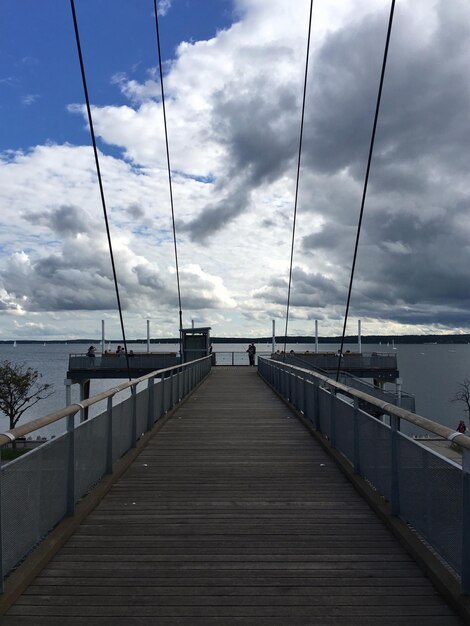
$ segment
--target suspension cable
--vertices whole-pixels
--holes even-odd
[[[183,350],[182,339],[183,335],[182,314],[181,294],[177,243],[172,183],[172,179],[167,125],[165,99],[163,75],[162,59],[160,41],[158,14],[157,0],[154,0],[154,11],[155,17],[156,39],[158,58],[160,79],[162,107],[164,126],[167,163],[169,190],[171,210],[174,249],[176,272],[179,315],[179,327],[180,347],[181,361],[183,358]]]
[[[74,26],[75,36],[83,86],[90,132],[93,148],[96,169],[107,236],[109,250],[116,296],[119,314],[127,368],[129,380],[131,380],[130,366],[123,317],[115,264],[111,237],[107,213],[107,210],[96,141],[89,97],[85,70],[76,14],[74,0],[70,0],[72,14]]]
[[[310,44],[311,36],[312,17],[313,9],[313,0],[310,0],[310,7],[309,22],[305,63],[305,69],[303,91],[300,130],[298,155],[297,164],[296,181],[294,207],[290,258],[290,262],[286,311],[286,318],[284,344],[284,359],[285,359],[287,340],[290,302],[292,278],[294,249],[298,198],[300,174],[302,148],[306,98]]]
[[[391,5],[381,72],[375,112],[370,144],[364,184],[358,224],[349,284],[346,308],[340,349],[338,357],[338,365],[336,375],[336,381],[339,380],[343,351],[345,335],[348,318],[351,295],[357,256],[358,248],[368,184],[377,126],[386,67],[390,40],[395,6],[395,0],[392,0]]]

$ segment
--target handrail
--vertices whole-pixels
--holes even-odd
[[[276,365],[298,371],[321,380],[330,387],[341,392],[365,401],[369,404],[379,408],[385,413],[393,415],[450,441],[455,441],[463,448],[470,451],[470,437],[464,434],[419,415],[397,406],[391,403],[380,400],[366,393],[338,382],[330,378],[315,371],[288,364],[284,362],[273,359],[266,359]]]
[[[108,390],[95,395],[88,399],[80,401],[80,403],[74,403],[58,411],[53,412],[43,417],[32,420],[18,427],[12,429],[0,434],[0,447],[17,439],[33,432],[39,429],[52,424],[67,416],[74,415],[81,409],[89,407],[130,387],[134,387],[140,383],[175,369],[183,369],[189,366],[206,359],[210,359],[210,355],[196,360],[161,369],[142,376],[131,381],[127,381]]]

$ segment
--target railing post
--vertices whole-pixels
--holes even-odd
[[[171,370],[170,375],[170,410],[172,409],[175,403],[174,400],[174,370]]]
[[[106,464],[107,468],[106,469],[107,474],[113,474],[113,396],[109,396],[107,400],[107,444],[106,455],[107,459]]]
[[[137,415],[136,388],[135,384],[131,386],[132,410],[132,431],[133,435],[132,440],[132,448],[136,447],[138,437],[137,432]]]
[[[306,398],[307,390],[307,385],[308,383],[305,374],[302,380],[302,395],[301,393],[302,401],[301,411],[305,416],[307,412],[307,402]]]
[[[162,387],[161,398],[161,416],[163,416],[164,415],[166,411],[165,406],[166,408],[165,391],[165,373],[161,373],[161,383]]]
[[[4,589],[4,578],[3,555],[3,538],[2,515],[2,507],[3,509],[2,500],[3,500],[2,495],[2,489],[3,475],[1,453],[0,456],[0,593],[3,593]]]
[[[320,397],[319,399],[320,391],[320,383],[317,378],[314,383],[314,421],[315,429],[319,432],[321,432],[320,425],[321,425],[320,416]]]
[[[335,391],[332,387],[330,390],[330,443],[331,447],[336,448],[336,430],[335,407],[335,400],[336,398]]]
[[[68,516],[73,516],[75,511],[75,417],[76,413],[68,416],[66,422],[66,427],[68,435],[67,475],[67,493],[66,510]]]
[[[154,395],[155,377],[148,378],[148,404],[147,427],[147,431],[150,431],[152,429],[154,422]]]
[[[353,464],[354,472],[359,475],[361,471],[360,462],[360,447],[359,424],[359,399],[356,397],[354,397],[353,427]]]
[[[183,367],[181,367],[179,373],[178,377],[179,381],[178,387],[179,393],[178,392],[179,397],[178,400],[181,401],[184,396],[184,387],[185,375],[185,371]]]
[[[462,525],[461,529],[462,535],[462,555],[461,578],[461,592],[464,594],[470,594],[470,536],[468,531],[470,522],[470,450],[464,448],[462,462]]]
[[[398,447],[399,418],[393,414],[389,414],[390,422],[390,448],[391,454],[391,479],[390,483],[391,493],[391,514],[398,516],[400,512],[400,502],[399,479]]]

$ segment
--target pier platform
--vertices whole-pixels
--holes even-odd
[[[2,626],[278,626],[457,626],[463,623],[361,497],[306,428],[260,378],[253,367],[218,367],[161,428],[118,482],[1,620]]]

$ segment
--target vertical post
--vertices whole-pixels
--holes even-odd
[[[71,404],[71,390],[72,380],[70,379],[64,379],[65,391],[65,400],[66,406],[70,406]]]
[[[361,329],[361,320],[358,320],[358,350],[359,354],[362,354],[362,348]]]
[[[66,427],[68,439],[67,471],[67,490],[66,511],[68,516],[73,516],[75,511],[75,418],[76,412],[66,417]]]
[[[107,437],[106,474],[113,474],[113,414],[113,396],[109,396],[107,400]]]
[[[335,400],[336,398],[335,393],[335,389],[331,388],[330,391],[330,441],[331,447],[336,448],[336,430],[335,409]]]
[[[105,342],[105,320],[101,320],[102,333],[101,348],[102,356],[105,352],[106,347]]]
[[[391,504],[391,514],[399,516],[400,510],[399,478],[398,447],[399,417],[389,413],[390,422],[391,452],[391,496],[390,500]]]
[[[272,323],[272,353],[274,354],[276,350],[276,345],[275,326],[275,321],[273,318]]]
[[[2,517],[2,462],[2,458],[0,454],[0,593],[3,593],[5,590],[3,582],[3,538]]]
[[[150,351],[150,320],[147,320],[147,353],[151,352]]]
[[[319,381],[317,378],[314,382],[314,419],[315,429],[320,433],[320,425],[321,425],[319,412],[320,404],[319,393],[320,395],[319,385]]]
[[[177,371],[173,370],[172,371],[171,376],[172,374],[171,393],[171,408],[172,408],[176,405],[177,401],[178,389],[178,376]]]
[[[192,328],[193,330],[195,326],[194,319],[191,320],[192,326]]]
[[[137,413],[136,390],[136,384],[131,386],[132,409],[132,431],[133,435],[132,440],[132,448],[136,447],[138,437],[137,432]]]
[[[359,475],[361,471],[360,462],[360,447],[359,424],[359,399],[356,397],[354,397],[353,427],[353,468],[355,473]]]
[[[148,432],[152,429],[154,422],[154,395],[155,377],[148,378],[148,406],[147,427]]]
[[[301,412],[305,415],[303,416],[307,416],[307,388],[308,382],[306,377],[304,373],[304,375],[302,381],[302,401]]]
[[[161,390],[161,416],[162,416],[166,413],[165,406],[165,401],[166,403],[165,396],[165,373],[161,373],[161,382],[160,384],[162,385]]]
[[[397,402],[397,406],[401,407],[402,405],[402,379],[398,377],[395,381],[396,389]]]
[[[2,517],[2,472],[2,465],[1,454],[0,456],[0,593],[4,593],[4,579],[3,556],[3,538]]]
[[[90,379],[88,379],[80,382],[80,403],[84,400],[88,400],[90,396]],[[80,409],[80,423],[88,419],[88,407]]]
[[[461,530],[462,534],[462,560],[461,583],[461,590],[463,594],[470,594],[470,536],[468,532],[470,521],[470,450],[463,448],[462,469],[462,526]]]
[[[315,353],[318,353],[318,320],[315,320]]]

